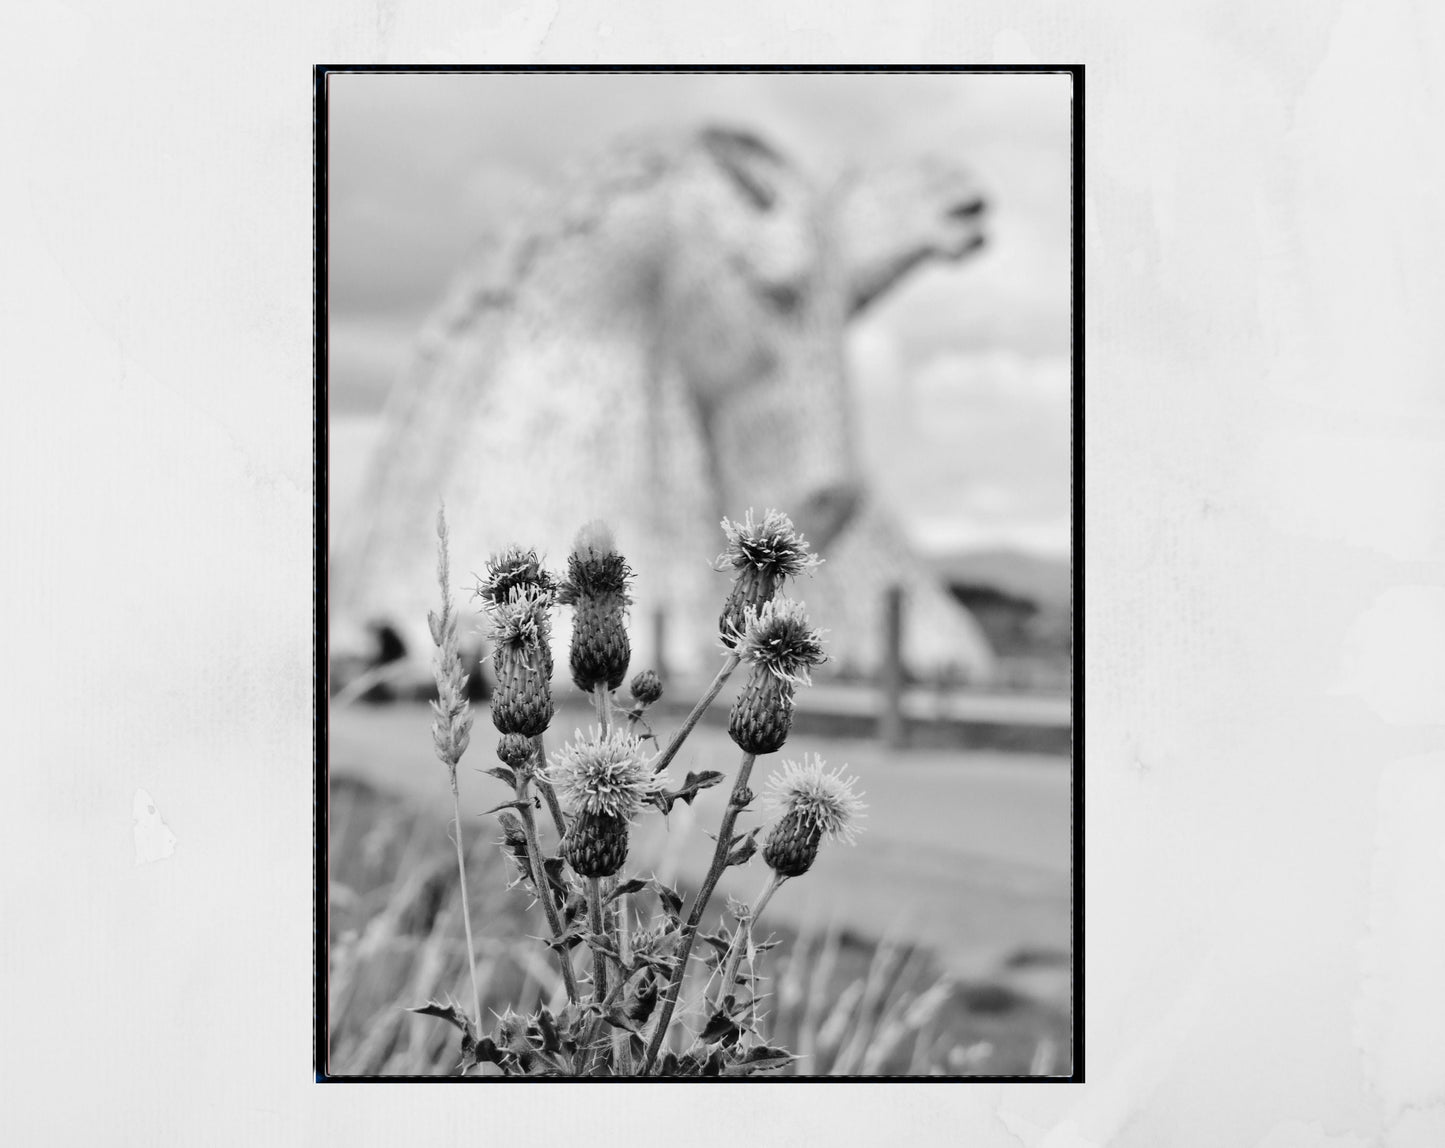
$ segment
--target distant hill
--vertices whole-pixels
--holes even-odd
[[[993,588],[1015,597],[1032,600],[1044,611],[1051,612],[1068,606],[1071,596],[1071,572],[1068,560],[1015,550],[992,549],[960,551],[929,556],[928,561],[947,584]]]

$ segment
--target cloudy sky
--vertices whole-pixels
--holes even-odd
[[[330,77],[330,339],[334,494],[341,500],[357,476],[382,394],[404,363],[411,337],[465,255],[500,230],[533,188],[617,134],[706,121],[750,125],[820,177],[852,162],[933,154],[964,162],[976,172],[994,207],[989,248],[967,264],[928,268],[879,304],[851,333],[849,349],[866,464],[875,487],[900,511],[911,537],[927,550],[1006,546],[1063,554],[1069,539],[1070,240],[1068,78],[1059,76],[575,75],[347,75]]]

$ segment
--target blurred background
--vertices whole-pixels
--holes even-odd
[[[578,75],[342,75],[329,78],[329,469],[333,540],[368,515],[396,388],[410,385],[422,333],[460,271],[509,241],[539,196],[616,138],[723,125],[756,133],[820,186],[858,167],[943,160],[972,172],[988,204],[984,247],[962,259],[923,263],[839,333],[860,465],[871,500],[886,508],[900,542],[972,628],[958,658],[911,656],[905,618],[920,595],[868,593],[869,654],[803,692],[789,747],[851,765],[870,801],[869,829],[856,848],[827,851],[811,874],[782,891],[768,914],[782,936],[775,993],[779,1038],[805,1050],[799,1072],[1067,1072],[1070,1040],[1070,441],[1070,102],[1067,76]],[[430,754],[427,651],[388,627],[372,625],[369,649],[341,640],[333,619],[332,738],[333,1071],[443,1071],[447,1049],[435,1022],[395,1013],[399,998],[439,994],[463,971],[443,815],[451,804],[443,769]],[[546,997],[556,980],[516,942],[519,893],[503,894],[491,818],[462,826],[484,888],[473,887],[498,1008],[518,994]],[[633,860],[651,856],[659,874],[685,888],[704,871],[725,790],[717,789],[634,837]],[[726,691],[678,759],[677,769],[732,769],[737,753],[721,729],[732,690]],[[663,737],[710,677],[680,663],[651,719]],[[559,742],[588,717],[562,673],[555,684],[565,704],[548,737]],[[464,807],[473,815],[505,798],[497,781],[464,776]],[[481,713],[468,761],[490,766],[494,731]],[[474,663],[478,704],[485,707],[486,659]],[[725,892],[752,895],[753,873]]]

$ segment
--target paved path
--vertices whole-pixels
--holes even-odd
[[[952,691],[945,693],[921,687],[914,687],[904,691],[901,707],[906,716],[917,719],[1065,726],[1071,724],[1071,703],[1068,697],[1043,695]],[[802,693],[798,702],[802,708],[820,711],[876,715],[882,709],[882,695],[876,687],[835,683],[818,683]]]
[[[797,737],[780,755],[758,760],[752,786],[760,794],[777,757],[820,752],[830,765],[847,762],[868,800],[867,830],[854,848],[825,848],[812,873],[784,887],[769,910],[797,923],[823,925],[833,921],[874,937],[893,930],[926,942],[961,976],[984,976],[996,971],[1006,957],[1021,950],[1067,954],[1070,937],[1070,769],[1067,759],[1040,755],[922,750],[889,751],[876,742]],[[430,754],[430,710],[422,705],[344,708],[331,713],[330,761],[334,773],[360,776],[449,815],[450,792],[442,765]],[[716,829],[727,790],[726,783],[701,795],[691,810],[680,804],[667,821],[649,815],[635,836],[632,856],[650,858],[661,876],[695,883],[705,871],[713,847],[702,831]],[[495,733],[482,711],[463,770],[463,812],[478,813],[508,796],[499,781],[465,769],[492,765]],[[732,776],[739,754],[721,729],[696,729],[671,769],[677,781],[689,770],[718,769]],[[722,891],[749,898],[763,881],[764,869],[756,862],[729,872]],[[553,745],[589,719],[581,708],[561,711],[547,740]],[[1041,991],[1056,997],[1067,982],[1056,972]]]

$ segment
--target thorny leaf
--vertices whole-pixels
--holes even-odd
[[[657,892],[664,911],[674,925],[680,921],[683,904],[683,899],[676,890],[657,881],[653,881],[654,886]]]
[[[706,1058],[705,1052],[694,1049],[680,1058],[669,1053],[673,1060],[672,1072],[663,1071],[663,1075],[674,1075],[682,1077],[701,1076]]]
[[[526,808],[529,802],[524,799],[516,799],[511,801],[502,803],[491,808],[483,812],[480,816],[487,816],[505,810],[514,808],[519,809]]]
[[[784,1067],[798,1058],[783,1049],[766,1046],[756,1046],[748,1051],[740,1060],[724,1068],[723,1076],[744,1076]]]
[[[464,1037],[462,1069],[463,1073],[481,1063],[495,1063],[505,1069],[508,1057],[491,1038],[484,1036],[469,1048]]]
[[[479,771],[497,778],[501,780],[511,787],[515,789],[516,783],[515,775],[512,770],[504,766],[495,766]]]
[[[649,882],[645,880],[634,878],[618,885],[609,896],[605,899],[604,904],[623,896],[639,892],[646,888]]]
[[[537,1024],[542,1036],[542,1047],[544,1052],[553,1053],[560,1051],[562,1046],[560,1036],[555,1019],[549,1010],[543,1006],[537,1015]]]
[[[653,799],[664,814],[669,813],[674,802],[680,800],[690,806],[698,792],[716,785],[723,780],[725,775],[717,771],[705,771],[699,774],[689,771],[681,788],[660,793]]]
[[[690,805],[696,794],[702,790],[716,785],[724,779],[724,774],[717,771],[705,771],[701,773],[694,773],[690,771],[685,778],[683,787],[674,793],[675,797]]]
[[[582,941],[585,931],[581,924],[575,924],[566,928],[560,937],[546,938],[544,943],[550,948],[560,951],[571,948]]]
[[[585,897],[579,893],[571,895],[564,906],[563,917],[565,925],[570,926],[575,923],[583,922],[587,915],[587,906]]]
[[[735,1044],[742,1034],[742,1029],[724,1011],[713,1014],[699,1036],[699,1040],[706,1044],[720,1043],[727,1047]]]
[[[475,1031],[471,1019],[454,1003],[443,1003],[429,1000],[426,1005],[406,1010],[423,1015],[434,1016],[445,1020],[454,1025],[466,1035],[470,1035]]]
[[[583,938],[590,948],[605,955],[620,965],[621,961],[619,952],[610,937],[604,933],[600,934],[588,931],[583,934]]]
[[[719,953],[724,956],[730,952],[733,940],[721,931],[716,933],[697,933],[697,939],[705,941],[714,947]]]
[[[647,954],[634,954],[632,968],[627,971],[630,973],[641,967],[645,966],[649,969],[669,976],[673,968],[672,962],[668,958]]]
[[[615,1011],[605,1015],[602,1019],[608,1024],[616,1028],[622,1029],[630,1033],[637,1033],[637,1028],[625,1015]]]
[[[623,1007],[625,1014],[639,1027],[646,1024],[654,1010],[659,998],[657,978],[649,968],[627,992]]]
[[[730,852],[724,865],[728,867],[744,864],[758,851],[755,837],[760,827],[752,830],[745,841]]]
[[[543,867],[550,885],[555,895],[554,899],[559,909],[566,907],[571,893],[565,877],[563,860],[559,857],[543,859]]]

